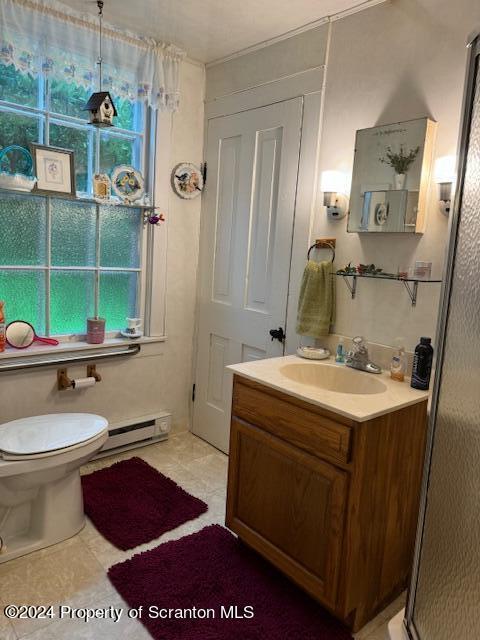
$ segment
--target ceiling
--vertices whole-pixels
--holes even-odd
[[[105,21],[124,29],[174,44],[187,51],[189,57],[205,63],[217,60],[259,43],[272,39],[325,17],[364,4],[364,0],[137,0],[105,0],[104,11]],[[97,13],[95,0],[62,0],[65,4],[82,13]]]

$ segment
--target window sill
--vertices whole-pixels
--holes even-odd
[[[6,350],[0,353],[0,361],[11,360],[15,360],[23,358],[31,358],[34,356],[75,353],[86,351],[102,350],[106,350],[138,344],[142,345],[146,344],[164,342],[166,341],[166,336],[158,337],[142,337],[137,339],[115,338],[106,339],[104,343],[96,345],[86,343],[85,341],[65,342],[60,342],[58,346],[43,345],[40,343],[35,344],[25,349],[15,349],[7,346]]]

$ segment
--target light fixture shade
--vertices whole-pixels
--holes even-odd
[[[435,182],[439,184],[446,183],[451,183],[455,181],[456,175],[456,156],[442,156],[437,159],[435,163],[435,169],[434,173],[435,177]]]
[[[439,199],[442,201],[447,202],[445,201],[450,201],[452,196],[452,182],[441,182],[443,183],[439,183]]]
[[[322,192],[330,192],[348,194],[349,190],[349,182],[347,174],[336,170],[328,170],[321,173],[321,183],[320,187]]]
[[[324,191],[323,194],[323,203],[325,207],[331,207],[335,206],[336,196],[336,192],[330,191]]]

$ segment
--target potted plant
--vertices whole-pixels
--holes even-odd
[[[400,151],[395,153],[389,145],[386,149],[385,157],[379,159],[379,161],[392,167],[395,172],[395,189],[398,190],[403,189],[405,185],[406,174],[409,168],[419,153],[420,147],[418,146],[406,153],[403,145],[400,145]]]

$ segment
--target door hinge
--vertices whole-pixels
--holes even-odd
[[[202,176],[203,178],[204,186],[206,185],[207,177],[207,163],[206,161],[202,163],[201,168]]]
[[[196,389],[196,385],[194,384],[193,383],[192,392],[192,402],[195,402]]]

